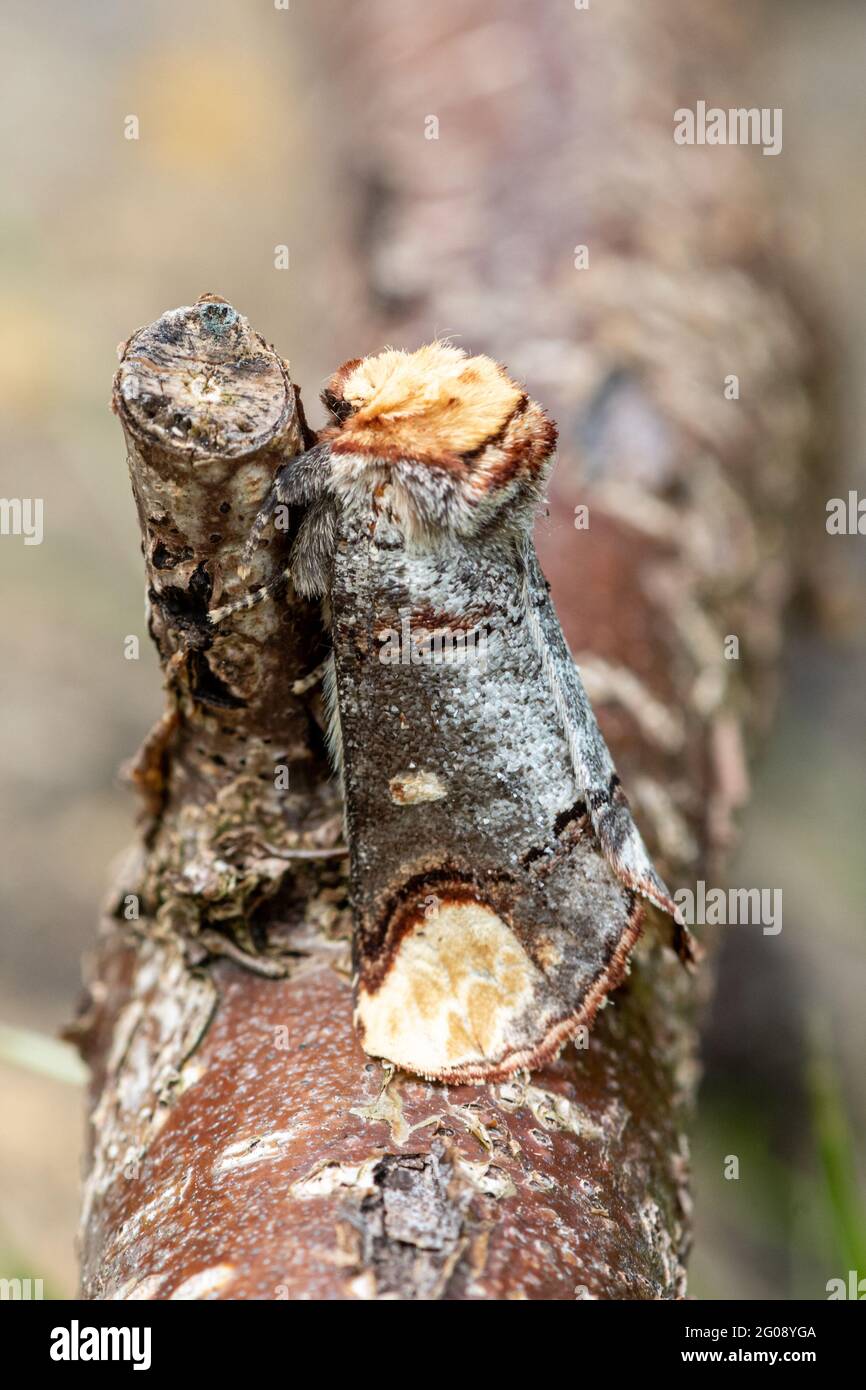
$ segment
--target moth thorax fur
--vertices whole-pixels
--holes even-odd
[[[468,356],[464,350],[436,341],[411,353],[393,349],[345,364],[330,381],[322,396],[337,422],[321,436],[329,446],[332,489],[344,507],[382,502],[387,483],[393,484],[388,499],[398,526],[412,539],[424,541],[444,532],[467,538],[484,529],[498,513],[512,530],[528,530],[551,464],[557,434],[552,421],[499,364],[485,356]]]
[[[463,350],[437,341],[412,353],[392,349],[362,360],[342,382],[342,399],[352,409],[343,427],[359,439],[401,444],[406,458],[433,457],[439,452],[462,456],[480,447],[503,427],[524,394],[493,359],[483,356],[468,357]]]

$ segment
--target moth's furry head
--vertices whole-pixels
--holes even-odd
[[[526,507],[533,508],[541,494],[556,443],[555,425],[497,363],[485,356],[469,356],[461,349],[438,341],[411,352],[393,349],[344,364],[328,382],[322,397],[335,422],[319,437],[330,444],[333,482],[344,501],[359,500],[381,485],[392,483],[398,511],[409,532],[415,533],[443,528],[470,535],[508,500],[515,502],[515,524],[522,525]]]
[[[391,349],[346,365],[330,380],[324,398],[341,422],[343,433],[362,449],[399,446],[404,457],[458,457],[476,449],[500,431],[524,395],[494,360],[483,356],[468,357],[464,350],[437,341],[413,352]]]

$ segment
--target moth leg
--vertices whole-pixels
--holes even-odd
[[[235,613],[252,608],[269,599],[292,578],[292,570],[290,564],[261,586],[250,593],[208,612],[208,621],[210,625],[216,625]]]
[[[328,494],[322,494],[310,507],[302,522],[292,549],[290,568],[296,592],[303,597],[316,598],[324,596],[328,591],[337,535],[337,509],[333,498]]]
[[[328,750],[331,764],[337,776],[342,780],[344,769],[342,724],[341,725],[337,686],[336,664],[333,651],[326,660],[323,682],[323,688],[327,723],[326,732]],[[344,832],[344,838],[348,844],[349,838],[347,828]]]
[[[243,550],[239,567],[241,577],[248,573],[251,561],[265,528],[273,517],[278,506],[306,506],[320,495],[324,476],[322,467],[326,454],[326,446],[317,445],[307,451],[292,458],[277,471],[253,524]]]
[[[243,578],[249,571],[250,564],[264,530],[274,515],[278,506],[304,506],[312,503],[311,515],[319,511],[318,503],[327,501],[323,489],[326,473],[323,466],[327,457],[327,446],[317,445],[304,453],[293,457],[278,470],[255,519],[243,550],[239,567],[239,575]],[[295,544],[289,565],[252,592],[210,611],[209,624],[214,625],[235,613],[249,609],[269,599],[292,577],[298,548]],[[299,540],[309,517],[302,523]],[[321,553],[321,542],[316,553]]]
[[[282,468],[275,477],[255,518],[243,548],[238,566],[239,577],[243,579],[248,574],[253,556],[258,546],[263,532],[275,513],[282,500],[279,494],[279,480]]]

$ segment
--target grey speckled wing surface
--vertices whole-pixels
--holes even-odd
[[[336,689],[356,920],[357,1020],[366,1049],[410,1071],[441,1078],[493,1079],[548,1057],[593,1016],[600,1000],[618,979],[641,924],[643,909],[603,856],[555,703],[525,601],[523,559],[516,545],[452,541],[430,553],[409,548],[386,510],[372,518],[359,512],[341,519],[331,593]],[[420,652],[403,634],[449,633],[451,650]]]

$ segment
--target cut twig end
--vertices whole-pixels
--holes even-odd
[[[114,381],[113,405],[121,420],[136,438],[197,466],[213,460],[239,460],[268,448],[279,448],[286,436],[298,431],[296,398],[285,363],[273,352],[239,312],[219,295],[207,294],[193,305],[167,311],[154,323],[136,332],[121,350],[121,362]]]

